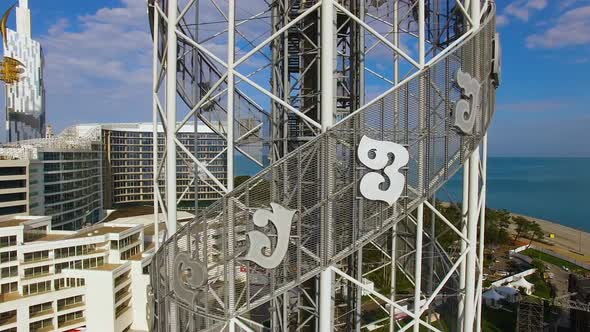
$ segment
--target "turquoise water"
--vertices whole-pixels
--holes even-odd
[[[488,182],[487,203],[488,207],[509,210],[513,212],[528,215],[562,224],[567,226],[590,231],[590,158],[504,158],[494,157],[488,159]],[[461,183],[462,175],[458,172],[437,194],[437,199],[448,201],[461,201]],[[261,169],[244,158],[236,163],[237,174],[254,175]]]
[[[506,209],[511,211],[544,219],[583,230],[590,231],[590,158],[488,158],[488,182],[487,203],[488,207]],[[456,201],[461,201],[461,174],[457,174],[445,187],[452,198]],[[449,196],[443,189],[436,195],[442,200]]]

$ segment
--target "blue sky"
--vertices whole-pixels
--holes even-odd
[[[498,93],[497,111],[490,133],[490,156],[577,156],[590,157],[590,91],[590,0],[497,0],[499,23],[503,46],[503,83]],[[47,120],[59,131],[70,125],[81,122],[151,121],[151,44],[146,13],[145,0],[104,0],[98,1],[50,0],[29,0],[33,18],[33,37],[42,42],[46,57]]]

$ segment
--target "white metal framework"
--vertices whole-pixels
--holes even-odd
[[[154,257],[151,273],[155,316],[153,329],[160,331],[228,330],[233,331],[360,330],[381,327],[393,332],[414,329],[471,331],[480,329],[487,158],[487,128],[494,112],[495,90],[499,82],[499,47],[495,29],[495,6],[493,1],[453,0],[256,0],[153,0],[148,3],[154,43],[153,96],[154,143],[159,124],[166,129],[166,152],[160,157],[154,148],[154,209],[166,212],[166,237]],[[177,193],[176,168],[185,165],[195,170],[189,186],[201,181],[224,195],[218,202],[197,213],[195,220],[177,229],[177,197],[165,193]],[[176,134],[188,121],[203,123],[225,140],[226,148],[217,158],[227,158],[226,178],[216,178],[209,169],[211,163],[190,152]],[[450,220],[440,210],[440,188],[459,169],[463,168],[462,220]],[[235,187],[237,164],[246,161],[261,168],[259,173]],[[457,201],[457,197],[442,197],[442,201]],[[391,197],[392,187],[402,194]]]

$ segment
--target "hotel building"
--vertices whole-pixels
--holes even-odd
[[[114,221],[95,225],[80,231],[61,231],[51,230],[51,219],[47,217],[19,216],[0,218],[0,331],[67,331],[84,326],[87,331],[108,332],[112,331],[147,330],[146,311],[146,288],[149,282],[147,273],[153,248],[154,227],[152,215],[138,224],[131,221],[118,223]]]
[[[120,124],[84,124],[75,126],[79,136],[83,136],[90,131],[100,131],[103,145],[104,165],[103,179],[104,193],[104,208],[112,208],[132,204],[153,204],[153,127],[153,123],[122,123]],[[207,165],[209,171],[222,183],[226,185],[226,166],[225,141],[203,124],[199,126],[196,134],[193,125],[185,125],[176,137],[201,161]],[[194,167],[187,166],[188,158],[180,152],[177,161],[177,196],[183,198],[179,205],[192,209],[195,201],[195,187],[198,187],[198,200],[200,206],[205,206],[220,198],[220,193],[213,186],[202,180],[195,186],[193,181],[194,175]],[[158,157],[162,159],[164,148],[164,135],[161,127],[158,136]],[[198,142],[195,142],[195,134]]]
[[[99,221],[104,218],[102,190],[102,147],[98,136],[94,133],[81,137],[67,130],[59,136],[52,138],[20,141],[3,145],[0,149],[0,215],[26,215],[51,216],[52,229],[67,230],[76,230]]]

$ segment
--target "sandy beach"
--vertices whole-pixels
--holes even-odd
[[[511,213],[512,216],[521,216],[537,222],[542,228],[546,236],[545,241],[548,243],[552,243],[553,245],[537,242],[532,242],[536,246],[543,247],[554,252],[571,257],[579,261],[590,264],[590,233],[578,230],[549,221],[525,215]],[[551,239],[548,237],[551,233],[555,234],[555,238]],[[583,255],[579,254],[580,251]]]

